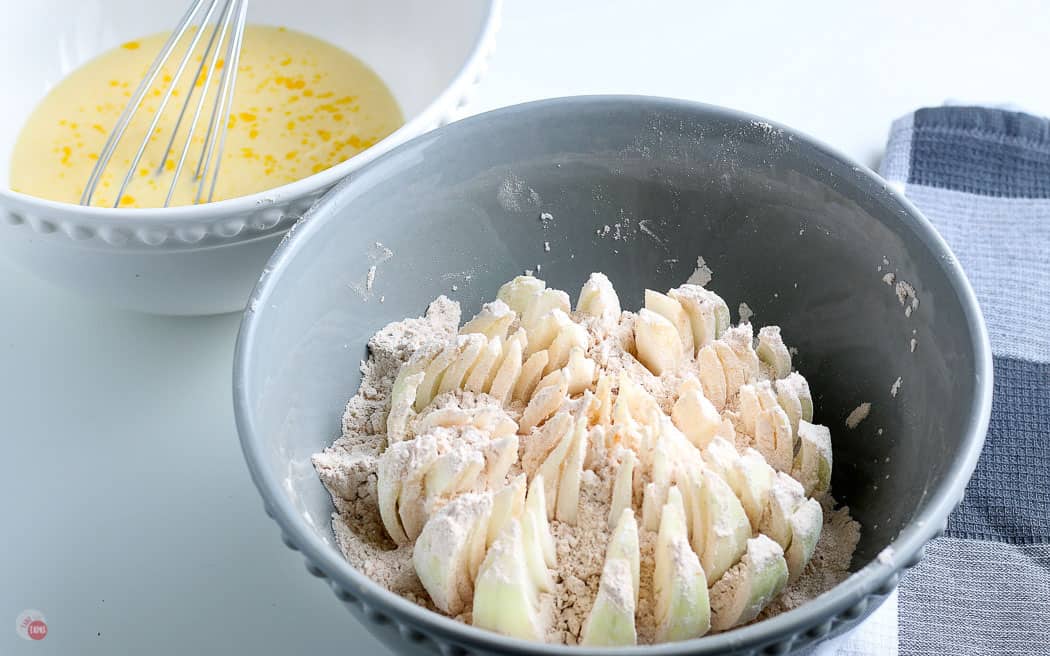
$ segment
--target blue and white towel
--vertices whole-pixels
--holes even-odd
[[[985,446],[963,503],[951,516],[945,536],[928,545],[923,561],[904,577],[895,595],[839,647],[838,654],[919,654],[928,655],[993,654],[1050,654],[1050,302],[1050,121],[1020,112],[963,106],[922,109],[894,122],[880,174],[905,192],[950,244],[974,287],[987,323],[993,348],[995,381],[992,416]]]

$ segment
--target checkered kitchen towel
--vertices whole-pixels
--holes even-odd
[[[923,109],[894,122],[880,174],[903,190],[945,238],[963,266],[979,298],[992,341],[995,380],[992,415],[986,444],[961,506],[951,515],[946,534],[929,545],[922,562],[903,579],[896,594],[837,650],[837,654],[1050,654],[1050,121],[1019,112],[960,106]]]

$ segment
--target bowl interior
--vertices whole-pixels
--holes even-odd
[[[419,115],[453,81],[477,43],[488,13],[488,0],[465,0],[451,4],[414,0],[301,0],[291,3],[280,0],[251,0],[248,16],[249,23],[280,25],[306,32],[339,46],[358,57],[378,73],[396,97],[407,123]],[[104,51],[132,39],[172,29],[187,8],[187,0],[157,0],[149,3],[149,10],[135,0],[44,0],[16,3],[0,25],[0,35],[12,60],[0,77],[7,91],[0,115],[0,186],[9,186],[10,154],[24,121],[49,89],[75,68]]]
[[[331,504],[308,459],[337,436],[344,403],[355,392],[368,336],[388,322],[419,315],[439,293],[461,301],[466,319],[508,279],[528,269],[574,297],[590,271],[604,271],[612,280],[626,309],[639,307],[645,287],[664,290],[687,279],[701,255],[713,271],[712,287],[734,308],[746,301],[757,325],[779,324],[815,394],[816,420],[831,427],[834,441],[834,492],[864,526],[852,568],[859,569],[878,555],[936,494],[955,484],[946,473],[967,450],[980,397],[975,327],[964,306],[951,255],[878,178],[777,127],[722,110],[676,101],[580,98],[532,104],[471,118],[420,138],[391,153],[326,198],[272,263],[246,320],[241,349],[246,449],[265,493],[292,510],[286,521],[309,529],[336,550],[329,526]],[[882,279],[887,272],[912,285],[919,303],[907,316],[894,287]],[[850,411],[870,401],[871,415],[851,431],[844,424]],[[371,291],[363,286],[372,265],[377,270]],[[394,253],[384,261],[376,242]]]

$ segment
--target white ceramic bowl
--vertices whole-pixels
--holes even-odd
[[[164,314],[214,314],[242,309],[267,259],[286,230],[333,184],[399,143],[454,119],[483,73],[497,26],[501,0],[295,0],[250,0],[249,22],[285,26],[309,33],[346,49],[374,69],[389,86],[403,110],[406,125],[365,152],[314,176],[258,194],[202,205],[163,209],[102,209],[43,200],[8,189],[10,153],[27,115],[54,84],[88,59],[126,40],[173,28],[189,0],[42,0],[9,2],[0,25],[0,37],[9,56],[1,74],[6,99],[0,110],[0,252],[35,275],[67,289],[125,308]]]

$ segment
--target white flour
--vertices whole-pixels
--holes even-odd
[[[744,323],[749,323],[754,314],[753,310],[749,306],[746,302],[741,302],[738,307],[739,322]]]
[[[525,180],[514,174],[509,174],[501,183],[497,191],[497,201],[505,211],[519,212],[531,207],[539,207],[542,201],[538,193],[527,185]]]
[[[373,290],[379,266],[393,257],[393,252],[382,244],[376,241],[366,255],[369,266],[362,280],[358,282],[351,283],[350,286],[363,300],[368,301],[373,297]]]
[[[712,279],[712,270],[707,266],[703,257],[699,255],[697,258],[696,267],[692,273],[688,278],[686,282],[690,284],[694,284],[702,286],[706,286]]]
[[[862,421],[868,417],[871,409],[871,402],[866,402],[857,406],[847,417],[845,421],[846,427],[852,430],[856,428]]]
[[[331,523],[339,546],[347,560],[375,582],[415,603],[436,610],[413,569],[411,544],[397,548],[385,533],[377,507],[376,478],[377,457],[386,447],[386,423],[390,389],[400,367],[418,348],[453,340],[461,320],[458,304],[442,296],[430,306],[425,317],[388,324],[369,341],[370,358],[362,364],[362,382],[356,395],[349,401],[343,419],[343,434],[332,446],[312,458],[319,476],[332,495],[335,509]],[[543,599],[544,613],[549,622],[548,641],[575,645],[595,598],[611,531],[608,519],[616,467],[612,459],[592,453],[582,478],[577,525],[551,521],[558,561],[555,573],[555,589]],[[768,606],[760,619],[805,603],[845,579],[859,535],[859,525],[851,519],[847,508],[834,510],[834,500],[824,497],[825,525],[812,560],[799,578]],[[608,371],[626,370],[663,405],[673,402],[663,383],[627,354],[633,342],[633,313],[627,313],[606,339],[593,346],[588,355]],[[639,644],[652,643],[656,637],[652,584],[655,533],[641,528],[639,534],[642,567],[636,620]],[[510,475],[529,467],[527,440],[522,440],[523,453]],[[455,619],[470,623],[470,603]],[[521,406],[506,409],[516,420]]]

